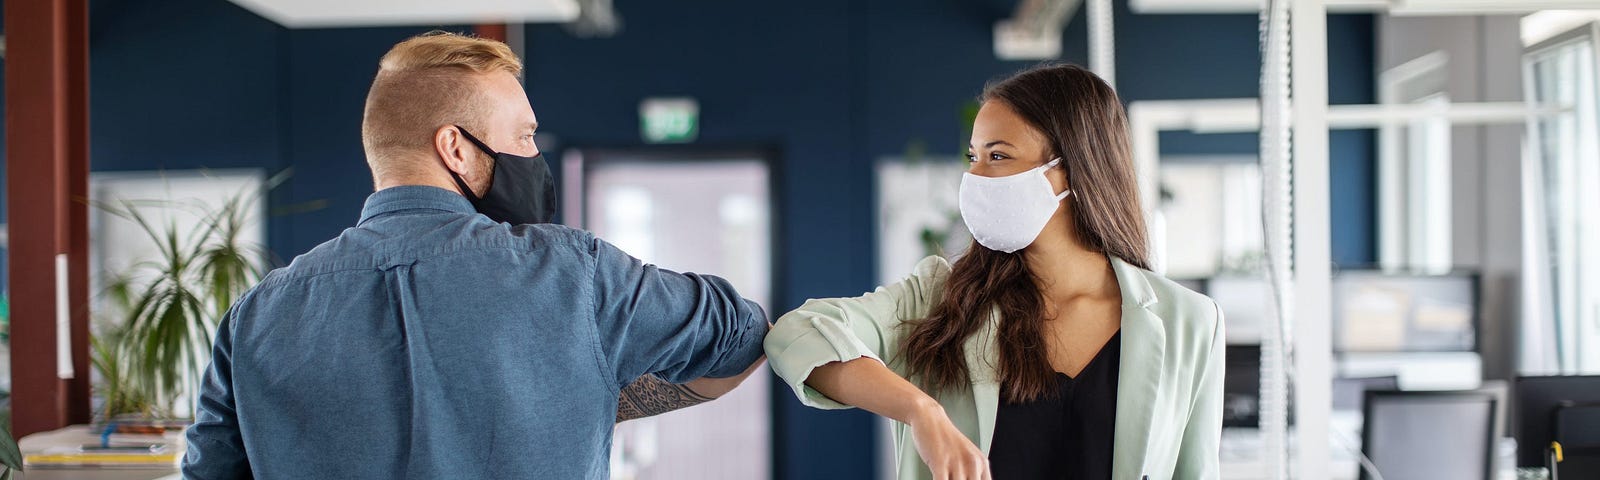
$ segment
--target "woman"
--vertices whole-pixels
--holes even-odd
[[[895,420],[900,479],[1112,478],[1119,479],[1217,478],[1224,359],[1222,315],[1213,301],[1148,271],[1147,237],[1140,210],[1123,109],[1114,91],[1089,71],[1066,64],[1029,69],[986,89],[972,131],[969,171],[961,182],[959,206],[976,242],[953,266],[938,256],[922,260],[909,279],[857,298],[812,300],[781,318],[764,342],[771,365],[805,403],[821,409],[859,407]]]

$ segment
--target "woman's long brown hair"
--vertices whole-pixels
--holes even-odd
[[[1003,102],[1048,139],[1074,192],[1069,199],[1077,237],[1085,246],[1148,269],[1147,237],[1131,156],[1126,117],[1120,100],[1111,87],[1089,71],[1074,65],[1056,64],[1028,69],[987,87],[980,98],[981,102]],[[988,249],[975,242],[954,265],[939,302],[926,318],[910,325],[902,351],[912,377],[934,392],[959,391],[969,388],[970,376],[964,357],[964,342],[995,314],[999,314],[999,378],[1004,398],[1016,404],[1054,395],[1054,375],[1043,334],[1045,302],[1036,277],[1024,259],[1025,249],[1009,254]]]

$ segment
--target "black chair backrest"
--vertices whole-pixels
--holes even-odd
[[[1554,441],[1561,445],[1562,461],[1553,467],[1562,479],[1600,479],[1600,402],[1563,402],[1551,411],[1550,429]]]

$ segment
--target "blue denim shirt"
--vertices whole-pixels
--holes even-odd
[[[698,378],[735,376],[760,356],[768,319],[756,303],[740,298],[724,279],[672,272],[644,264],[586,232],[553,225],[498,224],[479,214],[457,193],[432,187],[406,186],[382,190],[368,197],[359,224],[273,272],[236,302],[219,325],[211,364],[203,380],[195,425],[188,430],[183,472],[187,478],[450,478],[605,479],[619,389],[647,372],[678,383]]]

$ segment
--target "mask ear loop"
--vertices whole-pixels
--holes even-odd
[[[478,204],[481,200],[471,189],[463,179],[446,165],[446,169],[465,197],[474,205]],[[462,135],[466,139],[482,151],[488,154],[492,159],[498,156],[496,152],[471,134],[464,128],[458,125],[454,125]],[[495,167],[495,162],[491,161],[491,176]]]
[[[465,129],[458,125],[454,125],[463,136],[465,138],[483,151],[492,157],[498,155],[499,153],[490,148],[483,142],[471,134]]]
[[[1071,195],[1073,191],[1070,188],[1054,196],[1056,202],[1061,201]],[[1061,161],[1061,157],[1056,157],[1042,167],[1046,169],[1057,167]]]

